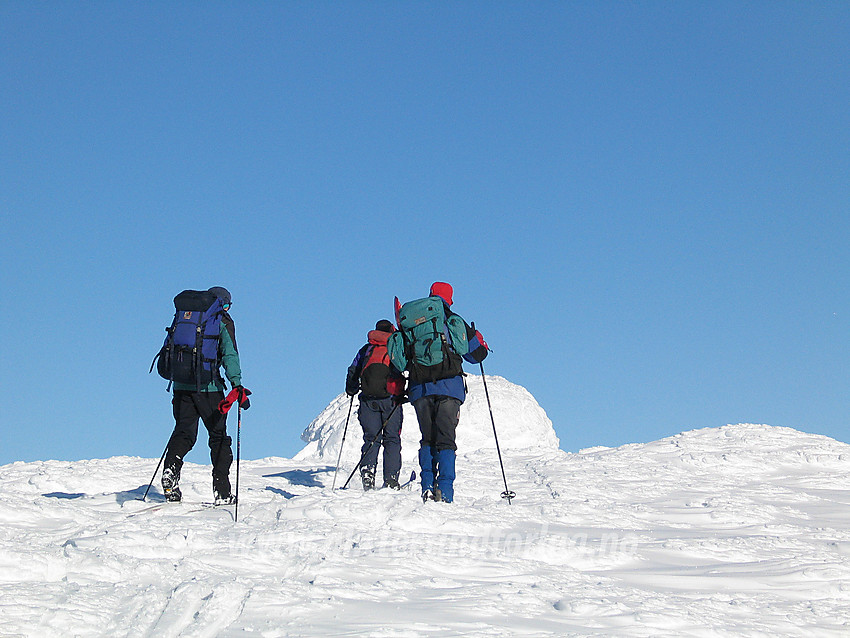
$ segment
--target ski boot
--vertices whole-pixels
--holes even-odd
[[[400,490],[401,488],[397,476],[392,476],[392,475],[385,478],[383,486],[384,488],[388,488],[396,490]]]
[[[234,505],[236,502],[236,498],[232,493],[223,494],[216,491],[214,499],[214,506],[229,505]]]
[[[214,506],[235,504],[236,500],[231,491],[231,484],[227,475],[215,474],[213,476],[213,484]]]
[[[369,491],[375,489],[375,467],[365,467],[361,467],[361,478],[364,491]]]
[[[162,480],[162,488],[167,502],[182,502],[182,494],[179,485],[179,474],[176,474],[173,469],[167,468],[163,471]]]
[[[435,492],[439,495],[436,500],[446,503],[452,503],[454,494],[453,485],[456,473],[455,468],[456,454],[454,450],[448,449],[443,449],[438,452],[437,459],[438,466],[437,485]]]

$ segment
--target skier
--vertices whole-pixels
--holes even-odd
[[[203,421],[208,432],[215,504],[219,505],[236,503],[232,494],[229,473],[233,459],[232,442],[226,431],[226,417],[218,407],[224,400],[225,385],[218,368],[223,365],[228,380],[237,394],[240,404],[246,409],[250,404],[246,396],[251,393],[242,386],[240,361],[236,343],[234,323],[228,312],[232,305],[230,292],[222,287],[212,287],[207,292],[213,295],[209,298],[220,300],[221,310],[215,314],[218,321],[218,334],[210,338],[217,340],[217,354],[209,363],[211,381],[202,385],[200,380],[189,384],[186,379],[175,380],[172,373],[174,390],[172,401],[175,427],[168,443],[162,477],[162,485],[167,501],[179,502],[183,499],[179,484],[184,457],[193,447],[197,439],[199,419]],[[175,303],[181,315],[177,299]]]
[[[389,320],[382,319],[377,322],[374,330],[368,331],[367,342],[358,352],[347,371],[346,380],[346,393],[353,398],[360,390],[358,417],[363,432],[362,461],[360,471],[363,488],[367,491],[375,488],[375,479],[379,449],[383,446],[383,487],[399,489],[399,475],[401,467],[401,433],[403,418],[401,405],[404,401],[404,391],[405,381],[401,374],[391,363],[387,351],[387,342],[395,328]]]
[[[419,455],[423,501],[433,500],[449,503],[453,501],[454,490],[456,450],[456,429],[459,421],[460,407],[466,397],[466,387],[462,365],[462,357],[469,361],[481,361],[486,355],[487,347],[479,333],[467,325],[461,316],[449,310],[453,303],[453,287],[448,283],[436,282],[430,287],[430,297],[410,302],[396,309],[400,330],[391,337],[388,347],[393,362],[410,372],[408,396],[416,412],[421,434]]]

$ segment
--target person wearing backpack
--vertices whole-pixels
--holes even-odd
[[[383,447],[383,487],[399,489],[399,475],[401,468],[401,434],[403,415],[400,407],[404,400],[405,379],[392,363],[387,352],[387,342],[394,330],[393,324],[389,320],[383,319],[376,323],[376,328],[367,333],[367,342],[358,352],[347,371],[345,388],[348,395],[353,397],[360,391],[358,417],[363,433],[362,460],[360,471],[364,491],[374,489],[379,449]]]
[[[206,291],[184,291],[175,298],[175,317],[159,356],[158,373],[173,384],[172,402],[175,425],[166,450],[162,478],[162,485],[167,501],[179,502],[183,499],[179,485],[184,456],[193,448],[197,439],[199,420],[203,421],[208,432],[215,504],[235,504],[235,498],[232,494],[229,473],[233,461],[232,442],[226,431],[226,412],[229,407],[224,395],[226,386],[219,370],[222,366],[241,406],[246,409],[251,405],[247,397],[251,392],[242,386],[240,361],[236,343],[235,324],[229,313],[232,304],[230,292],[222,287],[213,287]]]
[[[419,455],[422,495],[423,501],[433,500],[452,503],[454,492],[456,445],[456,430],[460,415],[460,408],[466,397],[466,385],[461,361],[481,362],[489,350],[479,332],[467,325],[463,318],[450,309],[453,303],[453,287],[448,283],[436,282],[431,286],[429,297],[409,302],[400,307],[396,299],[398,331],[389,338],[388,347],[391,360],[397,368],[409,371],[408,397],[416,412],[421,434]]]

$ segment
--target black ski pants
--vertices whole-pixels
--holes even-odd
[[[423,397],[413,402],[422,437],[420,442],[420,446],[428,446],[438,451],[446,449],[456,450],[456,429],[459,421],[461,401],[452,397],[433,395]]]
[[[185,455],[192,449],[197,439],[199,419],[203,421],[209,435],[210,458],[212,463],[213,490],[221,494],[230,494],[229,470],[233,460],[231,445],[232,441],[226,432],[226,416],[218,410],[219,402],[224,399],[224,392],[195,392],[175,390],[172,402],[175,421],[175,428],[169,441],[165,461],[165,468],[170,468],[175,476],[179,477]]]

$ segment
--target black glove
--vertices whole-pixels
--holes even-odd
[[[241,408],[247,410],[250,406],[250,402],[248,396],[252,394],[252,392],[246,388],[240,385],[234,388],[238,393],[237,399]]]
[[[355,396],[359,392],[360,386],[359,377],[355,368],[350,366],[347,373],[345,387],[345,391],[348,396]]]

